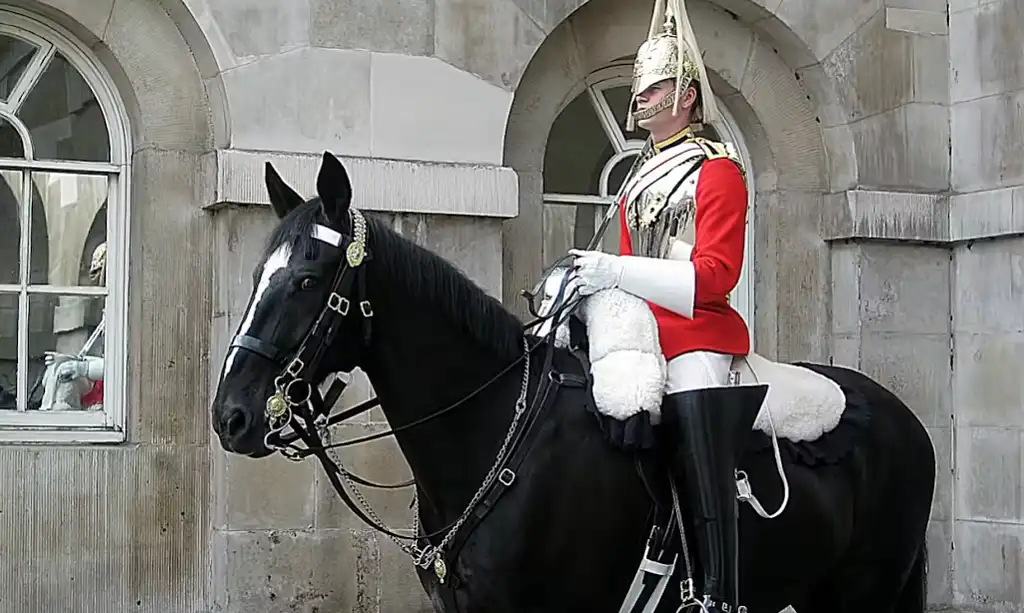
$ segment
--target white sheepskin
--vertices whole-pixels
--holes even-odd
[[[660,410],[664,392],[664,357],[635,350],[612,351],[599,360],[593,363],[591,371],[594,379],[593,394],[595,402],[602,413],[618,419],[623,420],[643,410],[652,414],[652,423],[658,423],[660,419]]]
[[[770,434],[769,412],[778,437],[794,441],[813,441],[837,426],[845,409],[845,395],[840,386],[830,379],[807,368],[772,361],[755,353],[751,353],[744,358],[734,361],[734,368],[740,372],[742,383],[767,383],[769,388],[764,405],[755,422],[754,429]]]
[[[587,329],[593,386],[593,397],[600,413],[622,420],[642,411],[651,412],[653,424],[659,422],[666,375],[666,364],[660,345],[656,320],[647,303],[641,299],[616,288],[601,291],[589,296],[581,303],[578,313]],[[556,331],[556,345],[567,346],[569,337],[567,324],[562,324]]]
[[[653,423],[660,423],[660,409],[663,398],[667,367],[660,345],[656,321],[648,303],[617,288],[595,293],[583,300],[577,313],[587,328],[595,404],[601,413],[622,420],[642,411],[649,411]],[[752,428],[768,434],[781,438],[797,441],[814,440],[837,426],[845,408],[845,396],[836,383],[809,369],[775,362],[753,353],[734,361],[733,367],[740,375],[741,384],[767,383],[769,388],[765,403]],[[556,344],[565,347],[569,340],[568,325],[563,323],[556,329]]]

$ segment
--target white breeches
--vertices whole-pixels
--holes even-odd
[[[677,356],[667,363],[667,374],[664,392],[667,394],[704,388],[726,386],[729,381],[729,373],[734,356],[706,351],[694,351]]]

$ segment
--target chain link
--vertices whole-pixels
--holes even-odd
[[[428,546],[422,549],[417,545],[403,542],[391,534],[386,534],[401,550],[414,559],[415,564],[426,570],[447,546],[468,519],[473,510],[492,485],[502,466],[522,416],[525,412],[529,381],[531,352],[528,344],[524,339],[525,356],[521,390],[516,402],[512,421],[492,466],[485,477],[481,486],[471,499],[466,508],[437,546]],[[328,448],[328,452],[339,468],[341,477],[365,513],[380,526],[385,525],[382,519],[373,511],[368,502],[349,475],[336,451],[336,448]],[[414,492],[412,538],[420,533],[418,495]],[[325,447],[329,447],[330,439],[330,431],[326,420],[317,426]]]

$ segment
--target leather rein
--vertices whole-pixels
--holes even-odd
[[[361,212],[353,208],[349,212],[354,235],[347,237],[325,227],[314,233],[316,237],[344,250],[346,258],[335,273],[326,304],[296,350],[288,352],[268,342],[247,334],[237,334],[228,347],[251,352],[283,368],[274,381],[275,392],[266,400],[265,417],[269,428],[263,443],[292,461],[300,461],[313,454],[318,458],[337,494],[363,522],[392,539],[423,568],[432,566],[443,584],[447,571],[442,554],[444,548],[473,514],[475,508],[497,479],[507,486],[502,479],[507,467],[498,474],[509,454],[521,441],[532,422],[527,410],[526,395],[530,378],[530,356],[540,347],[549,344],[548,359],[543,367],[549,367],[555,327],[532,343],[524,337],[524,352],[515,360],[462,399],[416,420],[385,431],[329,444],[329,428],[380,406],[377,396],[332,415],[330,410],[348,385],[336,377],[325,396],[313,381],[345,318],[353,313],[362,317],[362,341],[365,349],[371,341],[373,309],[367,298],[364,263],[373,259],[367,244],[367,223]],[[415,479],[395,484],[381,484],[362,478],[343,467],[327,451],[379,439],[409,430],[456,410],[520,365],[524,364],[522,384],[514,415],[503,444],[484,482],[460,517],[441,529],[425,534],[419,534],[417,498],[413,501],[415,527],[411,536],[397,533],[385,527],[361,494],[353,487],[354,496],[366,507],[365,512],[344,487],[342,481],[380,489],[399,489],[415,485]],[[539,315],[534,306],[535,292],[562,259],[547,270],[533,292],[523,292],[536,319],[524,325],[524,332],[550,319],[556,320],[577,306],[579,299],[567,299],[564,280],[558,294],[560,305],[550,313]],[[538,409],[549,393],[538,385],[530,413]],[[401,542],[425,540],[429,541],[426,547]],[[429,544],[431,539],[443,535],[443,540],[436,546]],[[525,414],[527,421],[525,429],[518,428]]]

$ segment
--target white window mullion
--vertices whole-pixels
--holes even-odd
[[[105,287],[78,286],[43,285],[37,284],[30,284],[31,289],[31,293],[37,295],[41,294],[65,296],[106,296],[109,290]]]
[[[27,411],[28,394],[29,316],[27,286],[30,277],[31,265],[31,255],[32,193],[30,171],[24,170],[21,174],[21,188],[19,198],[20,239],[19,244],[19,285],[17,326],[16,403],[18,413]]]
[[[113,163],[66,160],[34,160],[5,158],[2,163],[3,169],[31,169],[37,172],[78,174],[83,175],[107,175],[117,173],[123,169]],[[26,154],[30,149],[31,140],[26,128],[22,136],[28,141],[25,146]],[[11,123],[17,128],[21,122],[15,118]],[[23,131],[18,128],[19,134]]]
[[[19,294],[18,304],[17,337],[17,350],[16,395],[17,413],[24,413],[27,409],[28,395],[28,364],[29,346],[28,297],[26,291],[23,287]]]
[[[625,138],[608,103],[603,94],[598,92],[593,86],[588,86],[586,90],[590,101],[595,113],[611,144],[616,154],[621,153],[625,147]]]
[[[56,51],[53,45],[45,41],[41,41],[40,48],[26,68],[16,88],[8,98],[7,108],[11,113],[16,114],[32,89],[36,84],[49,64]]]
[[[127,387],[127,338],[125,326],[110,323],[127,321],[128,270],[128,230],[129,216],[128,207],[111,208],[108,204],[107,223],[107,248],[106,285],[109,289],[105,302],[104,320],[107,324],[104,333],[104,348],[105,364],[117,365],[116,368],[106,368],[104,378],[104,408],[109,426],[120,427],[126,420],[125,406],[128,400]],[[126,175],[110,175],[107,185],[107,202],[127,202],[129,183]]]
[[[542,197],[544,203],[552,204],[587,205],[606,206],[614,200],[611,198],[592,195],[578,194],[570,194],[544,193]]]

